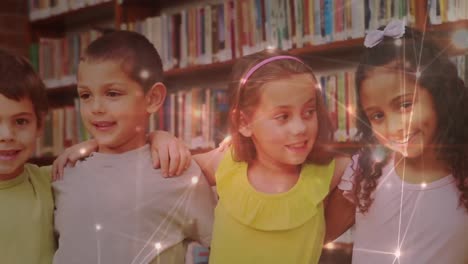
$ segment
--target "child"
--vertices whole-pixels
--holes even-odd
[[[0,220],[0,263],[27,263],[50,264],[56,246],[53,231],[53,210],[54,206],[51,188],[49,168],[40,168],[34,165],[26,163],[34,151],[36,140],[41,133],[43,117],[47,111],[47,99],[44,85],[27,60],[21,57],[10,54],[0,49],[0,196],[2,216]]]
[[[356,227],[354,240],[353,263],[468,263],[468,164],[468,90],[457,74],[456,68],[442,52],[426,37],[414,29],[404,27],[402,22],[394,21],[382,31],[369,33],[365,42],[367,47],[358,66],[356,77],[358,104],[359,135],[363,147],[353,159],[353,164],[346,171],[339,188],[347,193],[352,192],[357,207],[355,219]],[[341,216],[332,220],[343,220],[343,199],[339,192],[333,193],[330,210]],[[336,228],[336,223],[329,222],[330,229]]]
[[[299,59],[286,53],[267,51],[240,58],[235,64],[229,85],[230,100],[230,131],[232,138],[232,149],[225,152],[224,156],[217,150],[194,156],[211,183],[217,185],[219,201],[215,211],[215,221],[211,248],[210,263],[317,263],[321,252],[325,233],[324,206],[323,202],[328,193],[337,183],[344,170],[347,160],[343,158],[334,161],[332,155],[326,151],[327,145],[332,139],[332,129],[316,79],[309,67]]]
[[[66,168],[63,181],[54,182],[56,203],[55,221],[59,239],[59,247],[54,257],[54,263],[184,263],[185,239],[191,238],[206,245],[210,243],[213,217],[214,197],[199,168],[194,164],[180,177],[169,179],[160,178],[161,171],[153,169],[149,148],[146,144],[146,132],[150,114],[156,112],[164,102],[166,88],[161,82],[163,73],[160,56],[150,42],[140,34],[126,31],[117,31],[103,36],[91,43],[85,51],[78,68],[78,92],[80,100],[80,110],[84,124],[97,143],[98,152],[71,168]]]

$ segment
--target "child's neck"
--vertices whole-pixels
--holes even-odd
[[[0,182],[3,181],[8,181],[18,177],[19,176],[23,173],[24,169],[24,165],[23,165],[18,168],[12,173],[8,174],[0,174]]]
[[[262,162],[257,159],[250,163],[248,167],[247,175],[250,183],[257,191],[267,193],[279,193],[286,192],[292,188],[297,182],[299,178],[301,166],[297,165],[287,165],[277,164],[269,162]]]
[[[430,153],[425,153],[420,156],[416,158],[407,158],[398,153],[396,154],[395,159],[396,171],[399,176],[406,182],[414,184],[425,183],[429,183],[440,179],[450,174],[450,170],[447,165],[443,160],[438,159],[435,152],[431,151]]]
[[[98,151],[99,153],[112,154],[120,154],[124,153],[143,147],[147,142],[147,140],[146,135],[136,135],[136,136],[120,144],[116,145],[111,145],[111,146],[103,144],[104,145],[98,144]]]

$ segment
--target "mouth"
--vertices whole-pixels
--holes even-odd
[[[95,121],[97,122],[92,122],[92,125],[98,130],[102,131],[106,131],[112,129],[116,124],[116,122],[106,121]]]
[[[418,132],[413,132],[415,133],[408,134],[405,138],[398,140],[390,140],[390,143],[394,145],[402,145],[407,144],[418,134],[420,133]]]
[[[307,145],[308,141],[306,140],[304,141],[302,141],[287,145],[286,144],[286,148],[294,152],[301,152],[306,150],[307,149]]]
[[[13,160],[18,156],[21,151],[22,150],[0,150],[0,160],[5,161],[9,161]]]

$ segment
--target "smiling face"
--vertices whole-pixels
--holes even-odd
[[[374,134],[381,144],[409,158],[415,158],[419,157],[427,151],[434,150],[434,141],[437,125],[437,117],[432,96],[427,90],[417,84],[409,78],[405,78],[400,74],[386,70],[374,70],[362,83],[360,97],[363,109],[371,125]]]
[[[242,126],[239,130],[241,134],[247,137],[251,137],[255,146],[257,153],[256,161],[264,162],[277,165],[297,166],[303,163],[311,151],[314,145],[318,130],[318,125],[316,109],[315,82],[310,74],[296,74],[291,77],[265,83],[261,88],[262,92],[260,102],[252,116],[244,118],[246,125]]]
[[[120,63],[115,61],[82,61],[79,66],[78,73],[78,92],[80,100],[80,110],[84,125],[97,141],[99,148],[99,152],[116,153],[122,153],[143,146],[146,141],[146,132],[149,114],[147,110],[148,105],[143,90],[139,84],[128,77],[126,73],[122,70]]]
[[[28,98],[23,98],[18,101],[10,99],[0,93],[0,180],[6,180],[14,178],[20,174],[23,170],[23,166],[30,157],[34,150],[37,138],[40,134],[36,116],[32,102]]]

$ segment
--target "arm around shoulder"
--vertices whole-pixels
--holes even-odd
[[[346,156],[340,156],[335,158],[335,167],[332,180],[331,179],[330,190],[334,190],[338,184],[339,184],[344,173],[346,169],[351,163],[351,158],[350,158]]]
[[[193,159],[197,162],[206,178],[210,186],[212,186],[216,185],[216,181],[215,174],[225,152],[230,150],[228,149],[221,150],[217,148],[205,153],[198,154],[193,156]]]

